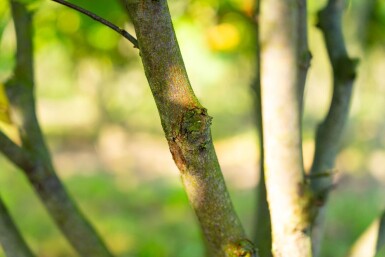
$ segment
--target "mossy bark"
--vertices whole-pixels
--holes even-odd
[[[212,119],[208,114],[206,109],[200,104],[191,87],[176,38],[166,0],[128,0],[127,6],[130,17],[134,25],[139,44],[140,53],[147,78],[155,100],[171,153],[178,168],[190,202],[195,212],[206,240],[207,255],[211,257],[242,256],[257,256],[253,246],[246,238],[244,231],[234,210],[221,172],[213,145],[210,129]]]
[[[302,40],[306,37],[301,30],[301,21],[303,22],[301,7],[302,2],[297,0],[266,0],[261,2],[261,44],[262,48],[261,59],[262,76],[261,81],[264,149],[265,157],[264,165],[267,194],[272,223],[273,253],[274,257],[311,257],[311,242],[309,224],[309,213],[308,208],[311,201],[311,194],[305,179],[302,156],[301,119],[302,99],[305,77],[300,60],[304,48]]]
[[[32,41],[33,35],[31,14],[21,2],[14,1],[10,1],[16,34],[17,46],[16,66],[14,71],[13,78],[6,83],[6,89],[15,123],[19,128],[22,141],[22,146],[20,147],[7,138],[2,132],[0,135],[0,139],[2,143],[1,150],[13,163],[22,169],[53,219],[71,244],[81,256],[106,257],[112,256],[93,228],[69,196],[56,174],[52,161],[36,116],[34,90],[33,53],[33,46]]]

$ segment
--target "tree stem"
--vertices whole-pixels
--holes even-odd
[[[110,257],[112,256],[95,231],[69,196],[61,182],[57,176],[53,166],[50,154],[36,116],[34,91],[33,60],[33,46],[32,41],[33,35],[31,14],[21,2],[10,0],[13,18],[15,26],[17,45],[17,59],[13,78],[6,83],[6,90],[8,98],[10,102],[12,112],[18,117],[14,120],[20,131],[22,142],[22,147],[17,146],[2,133],[0,133],[0,141],[5,144],[0,145],[1,150],[9,160],[22,169],[53,219],[75,249],[82,256],[87,257],[91,256],[96,257]]]
[[[324,216],[326,208],[326,203],[329,191],[324,189],[330,188],[332,184],[332,176],[317,177],[317,174],[322,173],[328,170],[333,170],[335,161],[339,148],[344,129],[348,116],[352,94],[352,88],[356,73],[357,60],[349,58],[343,36],[341,21],[345,0],[329,0],[325,8],[318,13],[318,28],[322,31],[333,72],[333,95],[327,116],[322,123],[318,126],[315,141],[315,151],[314,158],[310,173],[315,178],[310,180],[314,198],[314,216],[312,223],[312,230],[313,252],[314,257],[318,256],[323,234],[324,220]]]
[[[141,56],[146,75],[156,103],[167,140],[175,162],[179,169],[190,202],[198,218],[201,228],[206,239],[207,253],[210,257],[257,256],[251,241],[247,240],[243,229],[232,205],[219,165],[213,145],[210,130],[211,118],[196,98],[190,84],[176,38],[166,0],[136,0],[127,2],[128,12],[133,22],[138,39]]]
[[[259,20],[260,10],[260,0],[256,0],[253,15],[253,23],[255,30],[256,45],[255,48],[255,58],[256,62],[255,75],[251,88],[254,93],[254,106],[256,118],[256,126],[258,131],[260,160],[260,173],[259,177],[257,205],[255,228],[254,227],[255,235],[255,242],[261,256],[268,257],[272,257],[272,250],[271,222],[269,208],[267,200],[267,196],[265,178],[264,159],[265,161],[264,148],[263,131],[262,110],[261,87],[261,75],[260,68],[261,64],[260,51],[260,24]]]
[[[311,257],[311,245],[308,208],[311,198],[311,194],[305,179],[303,167],[301,126],[302,110],[302,98],[306,76],[307,67],[302,68],[301,55],[305,52],[308,58],[306,38],[306,25],[301,24],[307,15],[301,10],[306,10],[306,4],[303,8],[304,1],[292,0],[266,0],[261,2],[261,28],[262,44],[261,63],[262,75],[261,79],[263,131],[265,159],[264,164],[267,194],[271,218],[273,245],[273,256],[278,257]]]
[[[28,246],[17,228],[8,211],[0,196],[0,243],[7,257],[34,257],[34,255]]]

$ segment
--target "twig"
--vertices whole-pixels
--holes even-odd
[[[139,47],[137,39],[128,32],[125,30],[120,28],[114,24],[107,20],[83,8],[63,0],[51,0],[53,1],[66,6],[77,11],[82,13],[95,20],[110,28],[120,34],[134,45],[134,48],[138,48],[139,50]]]
[[[0,196],[0,244],[3,248],[5,253],[8,257],[33,257],[35,256],[30,249],[26,243],[20,232],[16,226]]]

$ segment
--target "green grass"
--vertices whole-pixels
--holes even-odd
[[[163,257],[195,257],[204,255],[200,232],[194,215],[188,203],[187,197],[178,178],[172,177],[142,181],[133,184],[129,175],[115,175],[104,172],[96,172],[88,175],[74,175],[64,180],[69,191],[92,222],[114,253],[121,257],[148,257],[152,256]],[[19,227],[37,256],[64,257],[77,256],[56,228],[22,174],[5,161],[1,159],[0,190],[3,199],[9,208]],[[332,195],[327,216],[328,223],[325,242],[322,253],[322,257],[334,257],[343,256],[351,244],[379,213],[384,196],[378,184],[365,178],[363,183],[356,181],[343,182]],[[249,235],[252,233],[252,228],[255,205],[254,189],[235,191],[232,188],[231,193],[236,208]],[[0,251],[0,257],[5,256]]]

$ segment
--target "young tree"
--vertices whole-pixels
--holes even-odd
[[[247,238],[233,207],[226,188],[213,145],[210,130],[211,118],[195,96],[189,82],[176,38],[166,0],[128,1],[126,4],[137,34],[140,52],[146,74],[158,108],[162,123],[174,160],[180,171],[190,201],[200,222],[202,230],[205,236],[208,256],[257,256],[254,246]],[[30,15],[22,3],[11,1],[16,30],[18,46],[18,60],[13,79],[7,82],[7,93],[13,110],[20,110],[22,147],[18,146],[1,133],[2,152],[24,171],[50,213],[76,250],[83,256],[112,256],[70,199],[56,176],[36,118],[35,109],[31,38],[32,34]],[[78,8],[64,1],[56,1],[88,14],[84,9]],[[91,14],[96,19],[110,26],[108,22]]]
[[[261,45],[256,45],[257,63],[255,84],[259,129],[261,160],[261,176],[256,234],[256,244],[261,250],[261,257],[318,257],[324,223],[323,218],[327,197],[332,185],[331,178],[342,132],[347,118],[355,73],[356,61],[348,56],[341,29],[341,19],[344,0],[329,0],[326,6],[319,14],[318,26],[323,33],[333,72],[333,96],[328,115],[317,129],[315,157],[311,170],[305,171],[302,158],[302,131],[301,127],[305,81],[310,61],[310,55],[307,43],[307,0],[256,0],[254,18],[257,38],[261,30]],[[205,238],[206,256],[215,257],[259,256],[254,246],[247,237],[230,200],[213,145],[210,128],[211,118],[196,97],[189,81],[175,34],[170,14],[166,0],[122,0],[133,23],[137,39],[113,24],[75,5],[62,0],[52,0],[83,13],[115,30],[132,42],[139,51],[147,79],[157,106],[165,136],[175,163],[179,169],[184,186]],[[11,109],[19,115],[19,126],[22,142],[20,146],[9,139],[4,133],[0,132],[0,151],[23,170],[58,226],[81,256],[112,256],[68,195],[57,176],[36,117],[34,91],[31,16],[22,3],[11,0],[11,4],[17,38],[17,60],[13,78],[6,83]],[[23,250],[23,257],[32,255],[18,233],[5,208],[0,201],[0,232],[8,233],[0,239],[9,256],[15,256],[10,249],[16,244]]]

